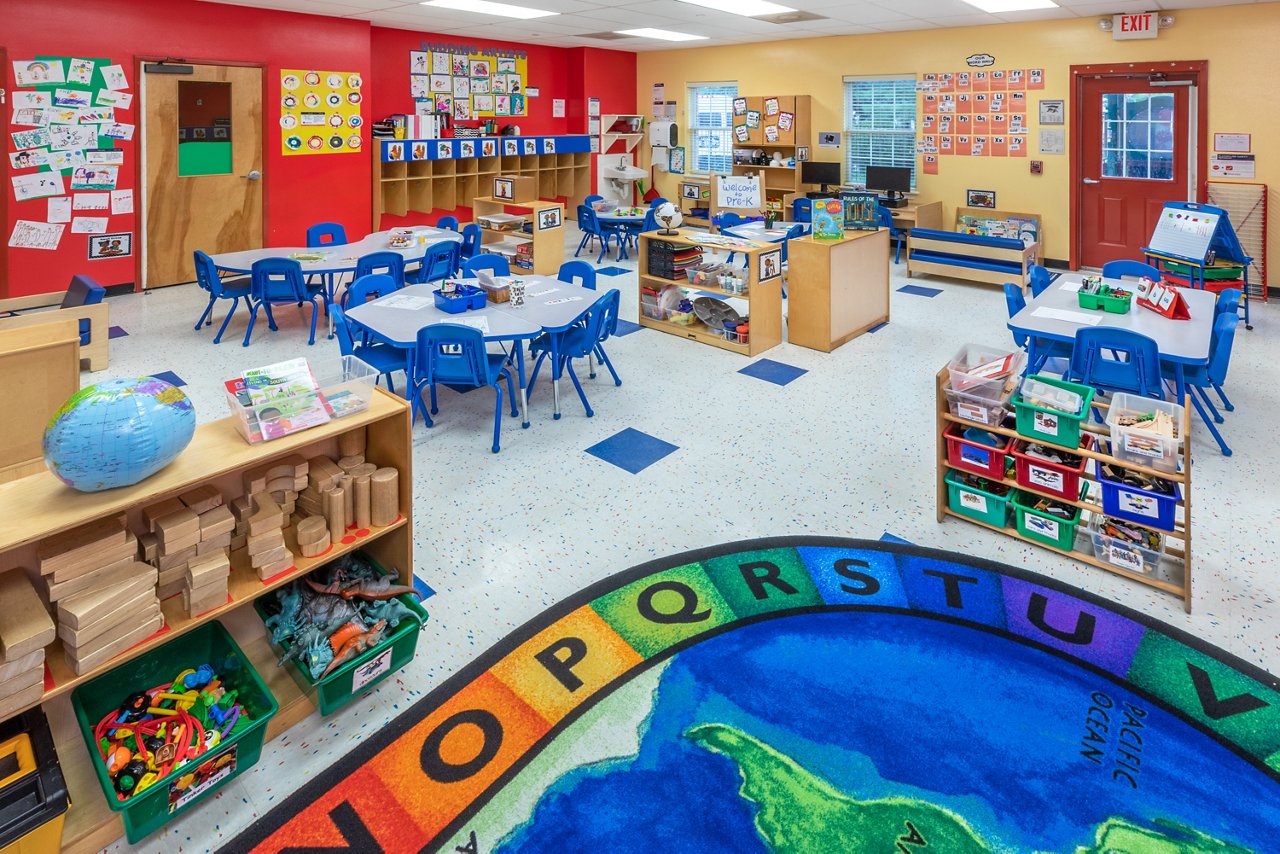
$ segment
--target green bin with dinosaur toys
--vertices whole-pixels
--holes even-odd
[[[373,599],[375,616],[386,607],[379,603],[398,602],[402,607],[395,625],[387,624],[379,641],[316,677],[306,662],[306,641],[296,653],[293,649],[300,644],[296,639],[277,639],[282,616],[283,605],[292,590],[301,591],[307,580],[303,579],[279,589],[276,594],[260,597],[254,601],[255,609],[266,625],[271,646],[285,659],[293,677],[303,691],[313,698],[322,715],[329,715],[406,665],[414,657],[419,633],[427,618],[427,613],[412,593],[402,593],[386,599]],[[376,571],[384,584],[389,580],[394,584],[395,576],[363,552],[357,552],[336,561],[312,576],[328,571],[332,572],[345,561],[364,561]],[[335,597],[347,603],[358,603],[364,600],[349,589]],[[333,653],[328,636],[318,635],[310,638],[312,644],[323,644]],[[339,605],[341,610],[333,616],[335,622],[348,612]],[[311,592],[300,592],[299,609],[305,605],[303,599]],[[339,637],[340,628],[332,636]]]

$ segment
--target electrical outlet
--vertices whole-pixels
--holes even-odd
[[[1039,160],[1030,160],[1030,173],[1036,175],[1042,174],[1043,170],[1043,162]]]

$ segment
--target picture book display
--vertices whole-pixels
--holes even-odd
[[[424,43],[420,50],[409,51],[410,93],[416,104],[418,113],[440,113],[450,115],[454,121],[468,121],[482,117],[526,116],[527,55],[524,51],[468,46]]]
[[[364,98],[362,74],[352,72],[282,69],[280,73],[280,116],[282,155],[346,154],[360,151],[363,143],[362,129],[364,124],[362,106]],[[215,134],[220,128],[211,128]]]
[[[298,358],[250,370],[224,383],[233,412],[241,421],[242,432],[250,443],[279,438],[367,408],[367,399],[340,384],[322,391],[306,358]]]

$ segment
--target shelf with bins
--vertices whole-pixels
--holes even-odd
[[[1184,402],[1181,421],[1177,423],[1181,447],[1176,456],[1177,471],[1165,471],[1115,456],[1110,430],[1104,425],[1089,423],[1087,413],[1081,425],[1082,436],[1092,436],[1092,447],[1068,447],[1029,437],[1016,430],[954,415],[946,394],[951,376],[946,366],[936,376],[936,424],[937,456],[936,497],[938,522],[952,517],[987,528],[1173,595],[1182,600],[1186,612],[1191,612],[1192,557],[1191,552],[1191,445],[1189,400]],[[1177,507],[1169,526],[1139,521],[1129,514],[1123,517],[1123,525],[1160,534],[1164,546],[1150,571],[1129,568],[1098,556],[1091,531],[1086,531],[1083,512],[1078,513],[1070,549],[1028,536],[1010,525],[1015,496],[1019,493],[1087,511],[1094,520],[1104,516],[1097,471],[1101,465],[1174,484],[1181,496],[1166,499]],[[1003,525],[959,512],[951,505],[948,473],[975,474],[973,470],[955,465],[948,452],[946,432],[954,424],[956,429],[975,428],[1005,439],[1007,448],[1013,440],[1024,440],[1085,459],[1080,479],[1083,489],[1077,498],[1068,499],[1051,491],[1026,484],[1022,478],[1009,477],[1003,450],[995,449],[992,464],[1001,468],[1003,477],[986,477],[987,482],[1005,488]],[[1137,555],[1140,549],[1122,543],[1120,549],[1108,551],[1112,557]],[[1091,407],[1106,412],[1108,404],[1095,400]],[[1146,565],[1145,557],[1137,564]]]
[[[493,178],[502,174],[535,177],[539,196],[550,199],[562,197],[572,200],[584,198],[590,191],[590,139],[586,134],[556,137],[511,137],[468,140],[377,140],[373,174],[373,230],[382,230],[382,215],[400,216],[469,207],[473,198],[490,194]],[[460,156],[463,143],[474,155]],[[533,152],[525,150],[531,142]]]
[[[487,196],[474,198],[473,215],[481,228],[481,250],[506,255],[513,269],[520,268],[531,274],[555,276],[564,260],[564,206],[558,202],[533,201],[513,202]],[[520,217],[528,224],[529,229],[508,230],[491,227],[484,222],[485,217],[504,214]]]
[[[777,245],[746,241],[732,247],[707,245],[697,242],[705,233],[688,229],[680,229],[672,236],[656,231],[639,234],[638,275],[640,325],[744,355],[754,356],[781,343],[782,332],[781,301],[780,249]],[[691,284],[684,274],[678,279],[655,274],[649,259],[655,242],[681,248],[696,248],[702,251],[705,260],[709,251],[716,249],[748,256],[745,270],[733,266],[744,278],[745,293],[736,293],[713,285]],[[745,344],[725,337],[724,330],[716,330],[691,317],[688,323],[673,322],[658,306],[656,299],[663,289],[672,286],[689,292],[692,299],[698,291],[729,296],[746,302],[749,331]],[[761,280],[761,268],[780,271]]]
[[[124,515],[134,531],[141,528],[141,509],[206,484],[216,487],[226,500],[243,495],[243,473],[291,455],[338,457],[338,437],[353,430],[366,429],[368,460],[398,469],[400,516],[393,524],[359,535],[353,531],[321,557],[301,557],[291,525],[285,529],[286,546],[297,556],[291,569],[263,582],[249,566],[243,549],[230,552],[229,601],[207,612],[188,617],[178,596],[161,602],[166,627],[160,632],[84,674],[76,675],[65,662],[59,640],[46,648],[46,689],[40,702],[49,718],[72,804],[64,826],[63,851],[98,851],[122,835],[121,821],[104,800],[70,703],[73,688],[213,620],[220,620],[237,640],[276,698],[280,709],[267,728],[272,739],[311,713],[315,707],[284,669],[277,668],[263,625],[250,604],[256,599],[354,549],[363,549],[381,564],[406,575],[412,571],[411,499],[411,441],[407,402],[377,388],[366,411],[269,442],[251,445],[243,441],[229,418],[198,426],[190,444],[168,467],[138,484],[97,493],[75,492],[46,471],[0,485],[0,567],[34,567],[38,542],[94,521]]]

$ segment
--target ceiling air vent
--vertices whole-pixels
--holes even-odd
[[[579,34],[577,38],[586,38],[602,40],[616,40],[630,38],[627,36],[612,32],[598,32],[596,33]]]
[[[760,16],[753,16],[754,20],[762,21],[777,24],[790,24],[800,22],[826,19],[825,16],[819,15],[812,12],[796,10],[777,14]]]

